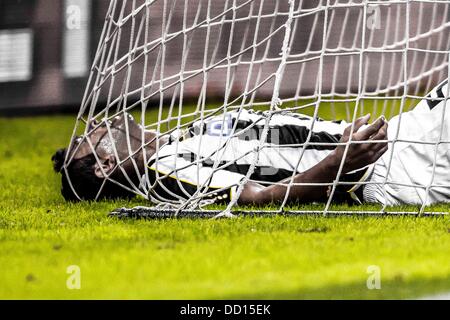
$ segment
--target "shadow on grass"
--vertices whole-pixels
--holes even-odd
[[[398,276],[393,279],[381,281],[381,288],[369,290],[366,284],[366,279],[362,279],[361,282],[356,282],[347,284],[330,286],[318,288],[302,289],[292,291],[270,292],[263,292],[252,294],[221,297],[219,299],[229,299],[233,300],[238,299],[248,300],[259,299],[290,300],[302,300],[329,299],[333,300],[362,299],[418,299],[445,293],[450,292],[450,277],[427,279],[429,278],[419,278],[411,280],[405,280],[402,276]]]

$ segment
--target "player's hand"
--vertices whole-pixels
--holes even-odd
[[[343,173],[345,173],[362,168],[377,161],[388,149],[388,145],[387,141],[377,142],[372,142],[374,141],[387,140],[387,132],[388,124],[383,117],[381,117],[373,123],[365,128],[359,131],[361,127],[367,124],[370,118],[370,114],[357,119],[354,124],[353,134],[351,130],[351,125],[346,128],[340,141],[341,142],[347,142],[351,139],[352,142],[367,141],[367,143],[350,143],[344,162]],[[336,148],[332,154],[337,165],[340,165],[343,157],[346,146],[345,145],[341,145]]]

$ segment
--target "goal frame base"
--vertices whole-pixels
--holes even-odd
[[[345,216],[410,216],[425,217],[446,216],[450,214],[447,212],[424,212],[422,213],[414,211],[348,211],[330,211],[326,212],[318,210],[303,210],[305,211],[295,210],[280,211],[260,210],[253,211],[247,210],[234,210],[232,214],[224,215],[224,210],[189,210],[163,209],[152,207],[137,207],[133,208],[118,208],[109,213],[109,217],[115,217],[121,219],[127,218],[156,220],[157,219],[185,218],[192,219],[205,219],[239,217],[267,217],[282,216],[286,217],[295,216],[324,216],[328,217]]]

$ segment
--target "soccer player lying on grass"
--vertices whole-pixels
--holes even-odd
[[[358,203],[382,203],[388,205],[448,202],[450,198],[449,144],[440,143],[435,154],[436,141],[450,141],[450,112],[446,111],[441,135],[441,125],[446,104],[443,92],[447,92],[447,82],[443,82],[411,111],[403,114],[395,117],[387,123],[382,116],[369,125],[370,114],[359,118],[351,125],[344,122],[326,121],[288,112],[274,113],[270,119],[267,137],[263,148],[259,152],[254,171],[239,197],[238,204],[254,204],[261,205],[283,201],[289,182],[294,182],[289,191],[288,202],[305,203],[327,201],[331,189],[329,185],[336,179],[340,166],[343,160],[340,182],[357,182],[352,184],[339,184],[332,201]],[[68,200],[86,200],[132,196],[131,192],[105,178],[106,177],[132,189],[150,183],[148,197],[164,201],[174,201],[190,198],[200,188],[217,201],[228,200],[235,196],[235,192],[255,158],[254,151],[259,145],[261,133],[267,117],[265,113],[242,110],[230,112],[193,123],[180,135],[163,136],[153,131],[145,131],[128,115],[117,116],[112,122],[90,123],[89,133],[85,136],[76,138],[70,152],[71,160],[64,170],[63,165],[67,150],[59,150],[53,157],[54,169],[62,174],[62,194]],[[350,144],[344,159],[346,146],[342,144],[350,140],[357,143]],[[425,187],[433,183],[427,198]],[[397,141],[394,146],[389,142],[397,136]],[[318,183],[318,185],[300,185],[305,183]],[[148,175],[144,176],[146,164]],[[69,184],[66,171],[71,179]],[[417,143],[413,141],[434,143]]]

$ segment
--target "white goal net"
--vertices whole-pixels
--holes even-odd
[[[176,213],[192,210],[218,210],[227,213],[239,207],[239,198],[248,183],[253,182],[263,186],[280,185],[287,191],[280,201],[246,210],[273,212],[401,212],[410,209],[396,206],[412,205],[414,212],[433,212],[430,204],[445,202],[450,194],[450,166],[449,116],[445,109],[448,93],[450,38],[450,1],[393,0],[389,1],[339,0],[111,0],[74,131],[64,169],[74,192],[80,192],[71,181],[69,166],[74,162],[80,135],[95,155],[104,181],[95,196],[100,199],[104,185],[113,184],[147,199],[150,206],[163,210],[170,208]],[[344,172],[345,157],[354,140],[341,142],[339,129],[349,125],[354,131],[354,120],[369,113],[373,121],[383,115],[389,120],[388,150],[377,163],[383,162],[382,170],[369,165],[361,175]],[[299,182],[294,177],[311,168],[337,146],[344,146],[346,152],[331,181]],[[130,139],[123,145],[116,144],[114,122],[131,115],[142,130],[139,148],[134,148]],[[117,161],[111,170],[102,169],[102,159],[91,136],[101,125],[107,129],[104,137],[113,142],[109,147]],[[326,198],[305,206],[303,199],[292,199],[290,194],[296,186],[323,185],[327,190]],[[126,119],[122,128],[126,135],[134,135]],[[158,138],[148,141],[145,130],[158,133]],[[331,140],[315,140],[315,134],[331,135]],[[422,116],[425,126],[416,126]],[[155,148],[149,156],[147,148]]]

